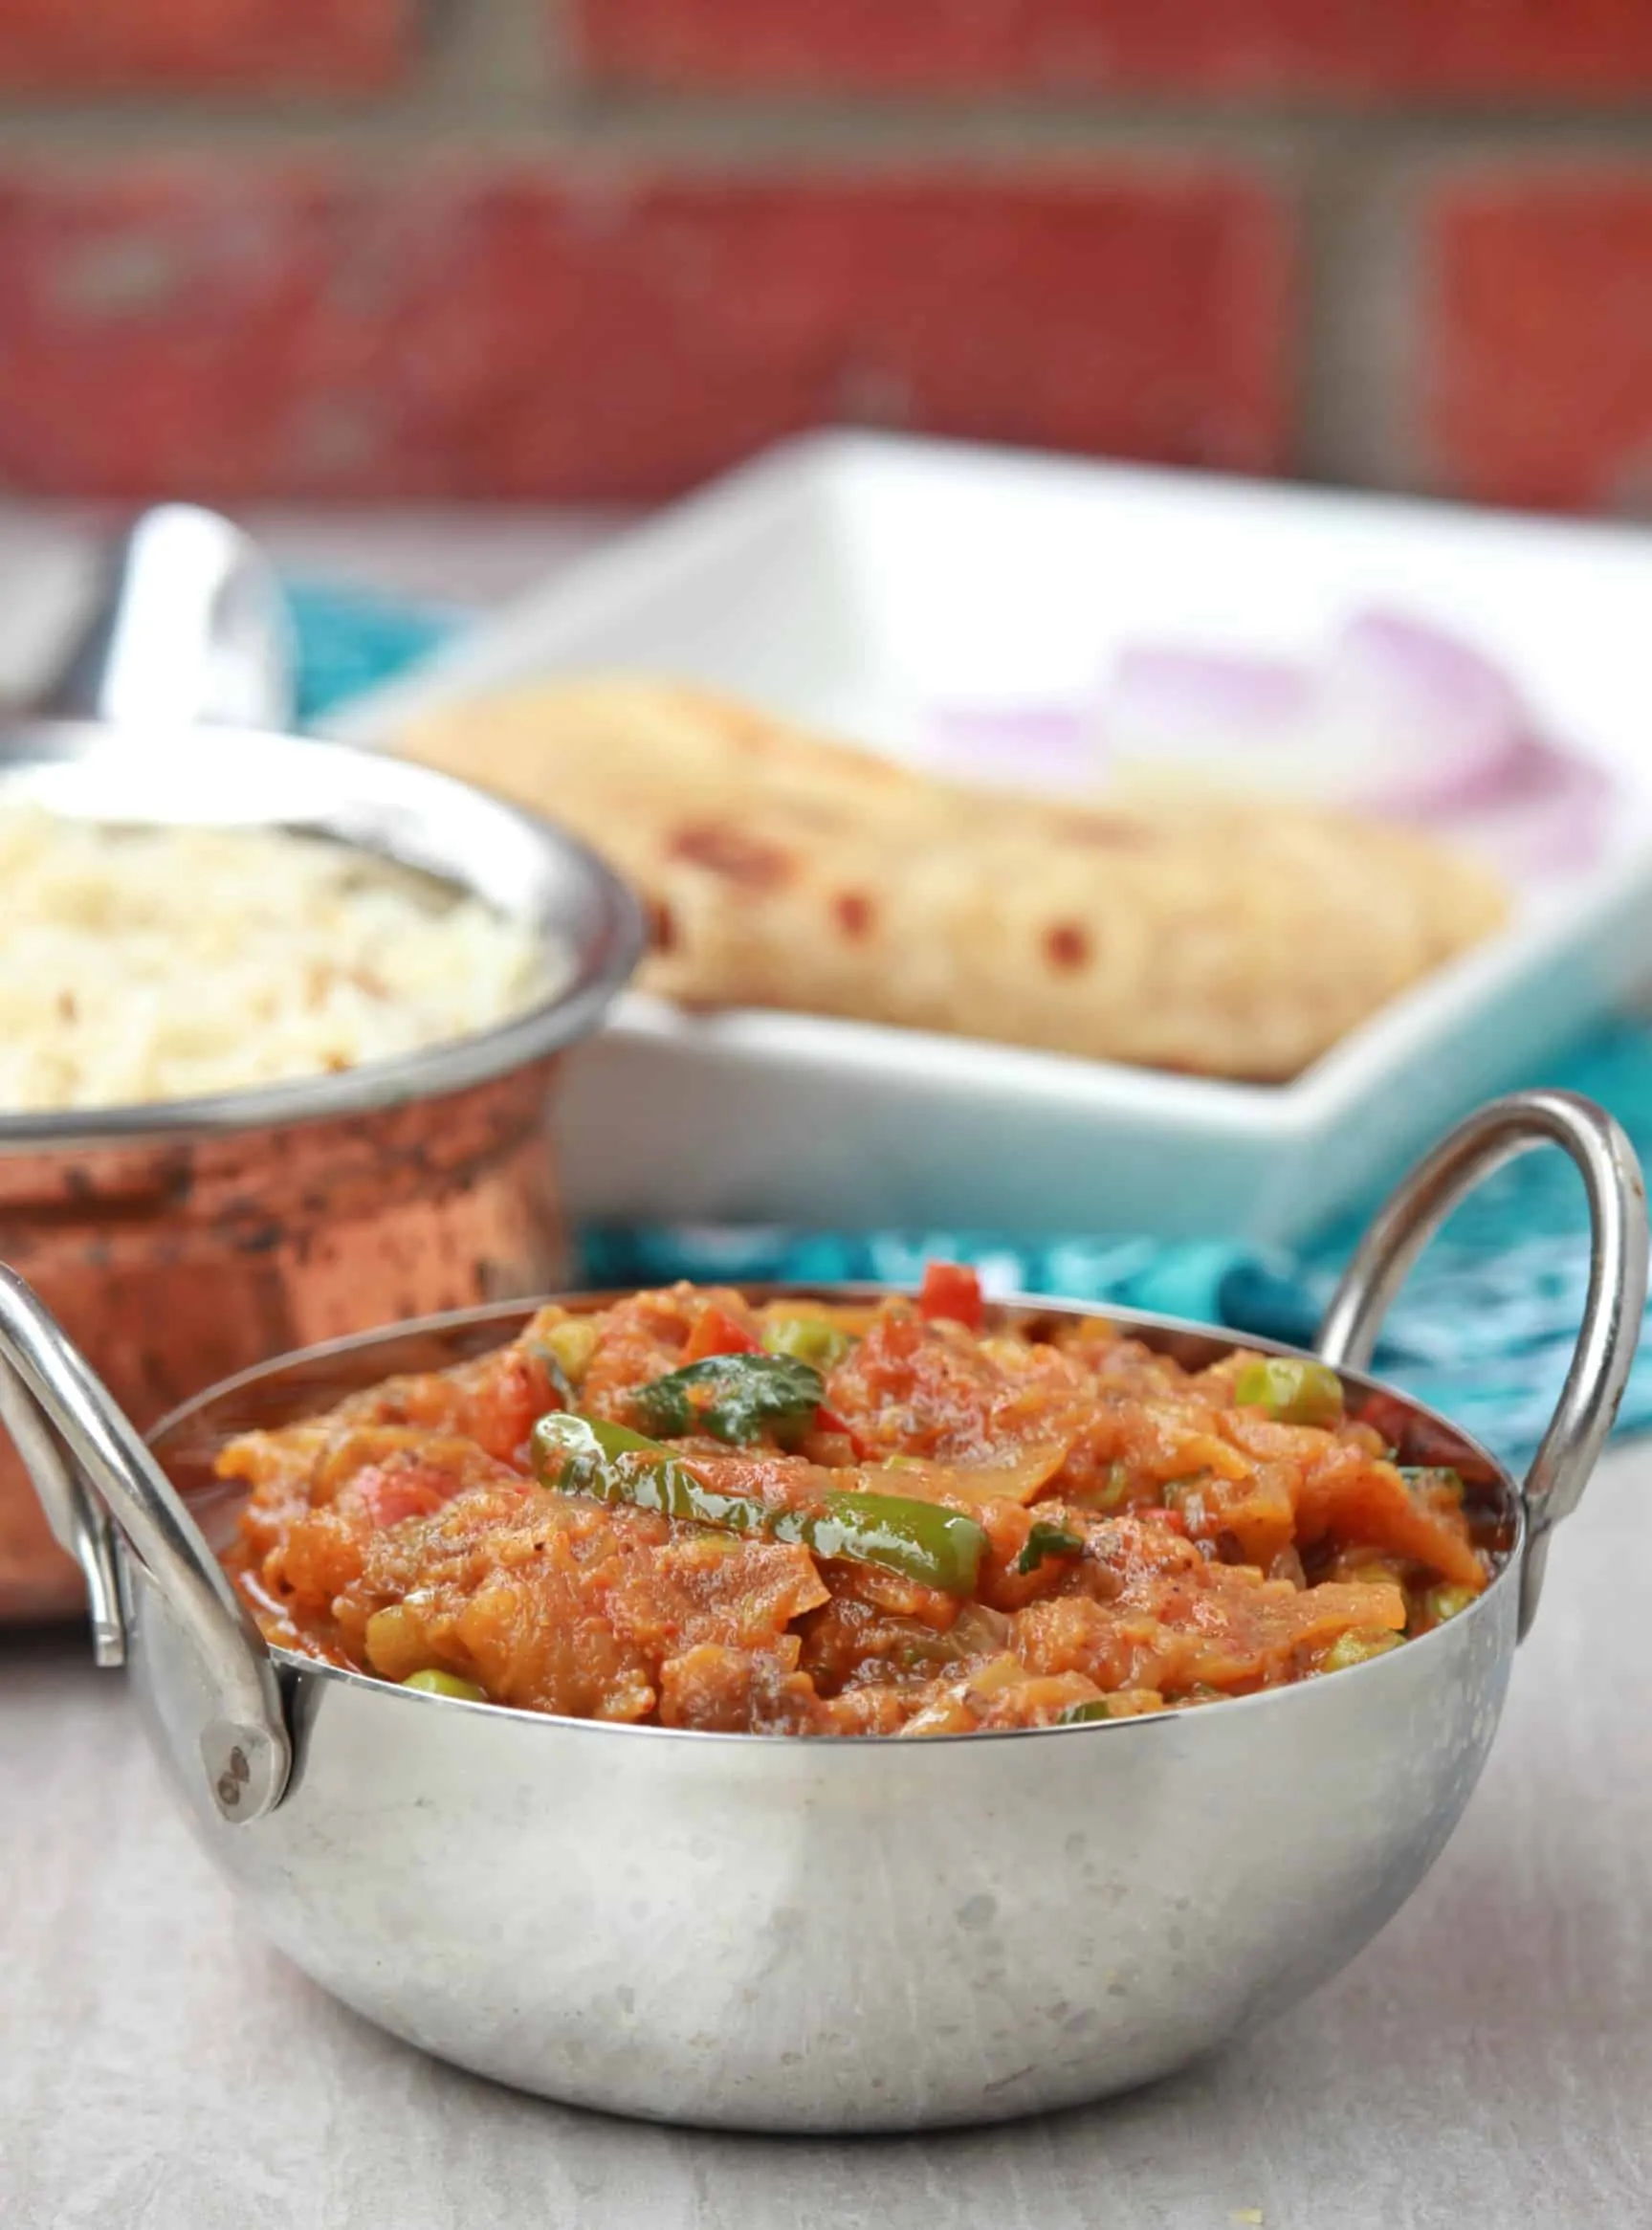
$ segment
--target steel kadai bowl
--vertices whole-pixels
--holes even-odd
[[[333,1344],[243,1375],[179,1409],[144,1445],[24,1283],[0,1276],[4,1411],[59,1535],[86,1569],[102,1662],[126,1662],[176,1791],[247,1916],[312,1976],[371,2020],[445,2059],[545,2097],[672,2122],[773,2131],[900,2130],[993,2120],[1100,2098],[1165,2074],[1296,1999],[1346,1962],[1404,1902],[1452,1832],[1490,1747],[1516,1643],[1536,1609],[1548,1532],[1575,1503],[1617,1408],[1645,1301],[1647,1231],[1641,1178],[1622,1133],[1587,1102],[1548,1093],[1495,1103],[1450,1135],[1378,1215],[1333,1303],[1317,1342],[1357,1414],[1377,1401],[1402,1459],[1451,1463],[1504,1523],[1502,1569],[1467,1612],[1399,1650],[1333,1676],[1191,1711],[1063,1728],[911,1741],[730,1735],[561,1720],[409,1691],[266,1648],[241,1611],[206,1537],[224,1515],[197,1494],[226,1436],[302,1414],[389,1373],[454,1361],[510,1335],[526,1312],[496,1307]],[[1379,1318],[1411,1260],[1446,1208],[1492,1166],[1542,1140],[1565,1148],[1584,1175],[1594,1220],[1594,1264],[1579,1344],[1554,1421],[1523,1486],[1451,1425],[1365,1375]],[[1132,1333],[1198,1364],[1233,1344],[1215,1331],[1133,1314]]]

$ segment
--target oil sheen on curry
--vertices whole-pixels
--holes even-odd
[[[233,1441],[217,1468],[252,1490],[229,1563],[270,1643],[390,1682],[540,1712],[688,1729],[821,1735],[927,1735],[1024,1729],[1187,1709],[1333,1673],[1390,1650],[1465,1609],[1488,1582],[1498,1544],[1454,1471],[1397,1464],[1375,1402],[1350,1419],[1335,1374],[1311,1361],[1237,1353],[1194,1371],[1099,1319],[1024,1315],[989,1321],[973,1272],[932,1264],[918,1296],[850,1305],[785,1299],[753,1306],[734,1292],[677,1285],[586,1314],[546,1306],[509,1345],[457,1369],[391,1380],[312,1420]]]

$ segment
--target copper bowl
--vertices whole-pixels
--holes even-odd
[[[204,1385],[279,1353],[381,1322],[546,1290],[566,1274],[556,1170],[546,1125],[548,1091],[562,1050],[592,1030],[633,969],[645,936],[637,902],[600,860],[553,828],[436,773],[344,746],[242,730],[120,730],[53,721],[0,732],[0,791],[77,818],[142,825],[271,826],[335,838],[471,892],[541,937],[551,970],[548,995],[496,1027],[339,1073],[191,1100],[40,1115],[0,1115],[0,1254],[25,1273],[135,1421],[145,1426]],[[52,1540],[26,1474],[9,1446],[0,1449],[0,1623],[58,1616],[84,1600],[80,1574]]]

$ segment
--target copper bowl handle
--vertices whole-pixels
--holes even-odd
[[[237,1824],[262,1818],[281,1799],[291,1768],[291,1746],[272,1659],[209,1546],[143,1442],[49,1311],[17,1273],[0,1264],[0,1416],[11,1432],[58,1539],[80,1561],[91,1595],[99,1662],[118,1665],[124,1656],[124,1619],[109,1527],[112,1520],[159,1590],[170,1614],[194,1645],[211,1705],[199,1733],[199,1752],[211,1801],[224,1819]]]
[[[1567,1152],[1582,1177],[1593,1225],[1590,1278],[1580,1332],[1558,1404],[1523,1484],[1529,1534],[1521,1578],[1520,1634],[1530,1628],[1539,1600],[1549,1532],[1575,1508],[1618,1412],[1639,1339],[1648,1290],[1648,1223],[1644,1181],[1634,1148],[1617,1121],[1593,1102],[1571,1093],[1536,1090],[1495,1100],[1459,1124],[1400,1183],[1374,1220],[1343,1274],[1317,1334],[1316,1349],[1332,1366],[1364,1369],[1370,1361],[1382,1319],[1420,1253],[1452,1208],[1484,1179],[1519,1155],[1549,1142]]]

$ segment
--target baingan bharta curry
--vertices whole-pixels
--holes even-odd
[[[1074,1723],[1196,1707],[1334,1672],[1388,1651],[1468,1607],[1492,1574],[1499,1539],[1452,1469],[1395,1462],[1377,1402],[1350,1418],[1336,1375],[1312,1360],[1245,1353],[1192,1370],[1099,1318],[987,1313],[973,1271],[935,1263],[915,1299],[749,1302],[734,1292],[677,1286],[584,1313],[548,1305],[497,1352],[444,1372],[393,1379],[316,1418],[235,1440],[219,1456],[220,1474],[252,1490],[228,1561],[271,1643],[410,1688],[547,1713],[702,1730],[826,1735],[954,1734]]]

